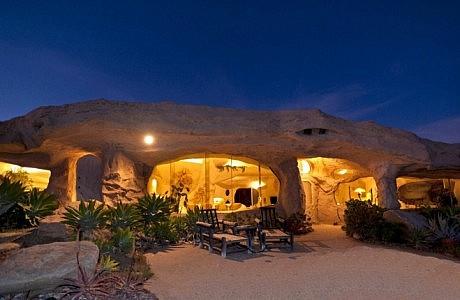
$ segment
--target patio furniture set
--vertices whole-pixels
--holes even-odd
[[[282,226],[283,220],[277,216],[274,205],[273,206],[260,207],[260,219],[256,218],[257,225],[239,225],[235,222],[225,221],[218,221],[217,209],[201,209],[201,221],[196,223],[199,230],[199,242],[200,248],[207,247],[211,254],[215,249],[225,258],[229,252],[244,251],[251,253],[265,251],[275,247],[280,248],[286,248],[292,251],[294,246],[294,239],[293,234],[283,231]],[[257,250],[255,241],[256,237],[258,240],[258,248]]]

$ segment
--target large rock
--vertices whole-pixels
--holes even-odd
[[[30,291],[32,293],[45,290],[51,290],[61,283],[64,278],[77,278],[77,265],[76,256],[79,248],[79,260],[82,267],[88,274],[92,274],[95,270],[98,259],[99,253],[98,247],[93,243],[88,241],[80,242],[59,242],[34,246],[29,248],[24,248],[9,257],[0,264],[0,294],[5,294]]]
[[[387,210],[386,212],[385,210],[383,217],[388,221],[401,223],[405,224],[408,228],[420,228],[418,229],[424,228],[428,226],[428,222],[426,218],[418,213],[413,211],[401,210]]]

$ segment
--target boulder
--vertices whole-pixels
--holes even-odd
[[[389,210],[385,211],[383,216],[385,220],[393,222],[397,222],[405,224],[408,228],[423,228],[427,226],[428,226],[428,222],[426,218],[418,213],[413,211],[397,210]]]
[[[37,292],[51,290],[60,284],[64,278],[77,278],[78,270],[76,257],[79,248],[79,259],[81,267],[85,270],[87,274],[93,274],[95,270],[98,259],[99,253],[98,247],[93,243],[88,241],[80,242],[57,242],[48,244],[38,245],[28,248],[21,249],[12,255],[6,258],[6,260],[0,263],[0,294],[4,294],[26,292],[33,294]]]

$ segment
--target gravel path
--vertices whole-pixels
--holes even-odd
[[[460,299],[460,263],[454,261],[427,256],[381,247],[369,246],[346,237],[339,227],[323,225],[315,227],[315,232],[297,238],[295,251],[291,253],[277,250],[254,254],[240,253],[230,254],[225,260],[218,254],[209,254],[207,250],[189,245],[173,247],[161,252],[147,255],[155,276],[146,283],[146,288],[153,292],[161,299]]]

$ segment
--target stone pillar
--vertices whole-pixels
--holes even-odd
[[[59,202],[61,207],[67,206],[71,201],[75,201],[75,177],[76,172],[75,167],[76,163],[76,159],[72,158],[68,158],[50,169],[51,174],[46,192],[55,195]]]
[[[379,206],[384,208],[391,209],[399,209],[400,205],[398,201],[396,180],[399,169],[397,166],[393,165],[388,162],[382,164],[376,165],[371,168],[377,187],[378,198],[378,202]]]
[[[288,216],[296,212],[305,212],[305,195],[303,191],[301,179],[298,167],[296,158],[292,158],[283,162],[276,166],[271,167],[277,176],[280,182],[279,200],[279,204],[284,211],[285,215]]]
[[[129,202],[143,196],[146,190],[143,165],[137,165],[122,152],[109,149],[103,153],[103,169],[102,192],[104,202],[110,205],[116,205],[118,201],[125,202]]]

